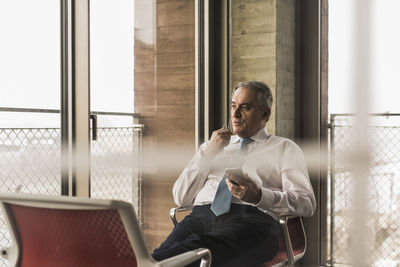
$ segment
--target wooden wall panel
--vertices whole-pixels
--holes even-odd
[[[172,199],[172,187],[177,177],[195,151],[194,143],[195,123],[195,91],[194,0],[135,0],[135,7],[135,112],[139,113],[141,122],[144,126],[143,197],[143,228],[148,246],[151,251],[161,243],[172,229],[172,225],[168,218],[169,209],[175,206]]]

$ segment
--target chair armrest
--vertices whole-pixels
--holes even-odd
[[[170,258],[164,260],[157,263],[157,266],[164,267],[176,267],[185,266],[198,260],[201,259],[200,267],[209,267],[211,263],[211,252],[207,249],[201,248],[183,253]]]
[[[171,220],[174,226],[175,227],[178,222],[177,223],[176,214],[177,212],[190,210],[193,208],[189,207],[175,207],[177,208],[172,208],[169,213],[170,217]]]
[[[280,217],[279,218],[279,222],[282,228],[282,229],[284,236],[284,242],[287,255],[288,259],[288,265],[290,265],[294,263],[294,255],[292,245],[288,228],[287,223],[288,219],[292,217],[288,216],[282,216]]]
[[[16,264],[18,260],[18,251],[15,246],[11,246],[9,247],[5,247],[1,248],[0,253],[0,254],[3,259],[7,259],[11,267],[12,266],[16,266]]]
[[[279,217],[279,222],[282,228],[284,236],[284,243],[288,258],[288,263],[286,264],[290,265],[292,264],[303,256],[305,252],[305,249],[302,254],[295,257],[294,254],[290,235],[287,223],[289,219],[296,218],[296,216],[283,216]],[[306,245],[307,239],[306,241],[305,231],[302,219],[303,218],[299,217],[302,230],[304,237],[305,247],[306,249]]]
[[[3,247],[5,248],[1,248],[0,253],[1,257],[5,259],[9,258],[8,257],[8,250],[9,248],[7,247]]]

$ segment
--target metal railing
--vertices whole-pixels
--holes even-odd
[[[8,128],[2,127],[0,121],[0,192],[14,192],[53,195],[61,195],[61,135],[60,128]],[[138,115],[131,113],[99,112],[91,112],[91,115],[102,116],[116,116],[131,117],[132,119],[128,126],[98,127],[96,141],[91,141],[91,167],[90,194],[93,198],[116,199],[131,202],[138,214],[139,220],[141,220],[141,154],[143,125],[138,124]],[[0,112],[51,113],[59,113],[59,110],[43,109],[9,108],[0,108]],[[0,214],[0,247],[9,247],[10,239],[2,214]],[[0,266],[7,266],[6,261],[0,257]]]
[[[367,220],[365,223],[370,231],[366,235],[366,245],[367,253],[366,258],[369,266],[400,266],[400,114],[371,114],[368,130],[370,145],[370,176],[364,178],[369,188],[367,192],[368,200],[366,204],[368,208]],[[331,114],[330,125],[330,236],[330,266],[350,265],[352,257],[348,253],[352,251],[351,246],[357,246],[357,240],[352,240],[350,233],[353,227],[358,227],[353,224],[352,212],[354,189],[354,176],[349,158],[352,154],[353,147],[356,136],[353,114]]]

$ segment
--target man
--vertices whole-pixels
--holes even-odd
[[[210,249],[212,256],[212,266],[252,266],[272,259],[278,250],[282,233],[277,220],[279,215],[311,216],[315,209],[316,203],[312,187],[310,183],[302,151],[295,143],[285,138],[268,135],[265,126],[271,113],[272,95],[267,85],[261,82],[253,81],[239,83],[232,96],[231,117],[234,136],[229,130],[224,128],[214,131],[209,141],[200,146],[199,150],[185,168],[173,187],[173,194],[176,205],[184,207],[193,207],[192,213],[187,216],[179,223],[161,246],[154,251],[153,256],[158,261],[186,251],[201,247]],[[229,168],[241,168],[244,175],[229,173]],[[226,207],[226,199],[228,199],[228,210],[219,208],[221,203]]]

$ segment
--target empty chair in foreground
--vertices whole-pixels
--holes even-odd
[[[150,255],[147,249],[132,205],[126,202],[110,200],[97,200],[85,198],[56,197],[16,194],[0,194],[0,203],[8,225],[12,239],[12,247],[2,249],[2,256],[7,258],[11,266],[26,267],[33,266],[50,267],[91,266],[102,267],[117,266],[122,267],[145,266],[184,266],[201,259],[201,266],[209,266],[211,259],[210,252],[206,249],[198,249],[172,257],[162,261],[156,261]]]

